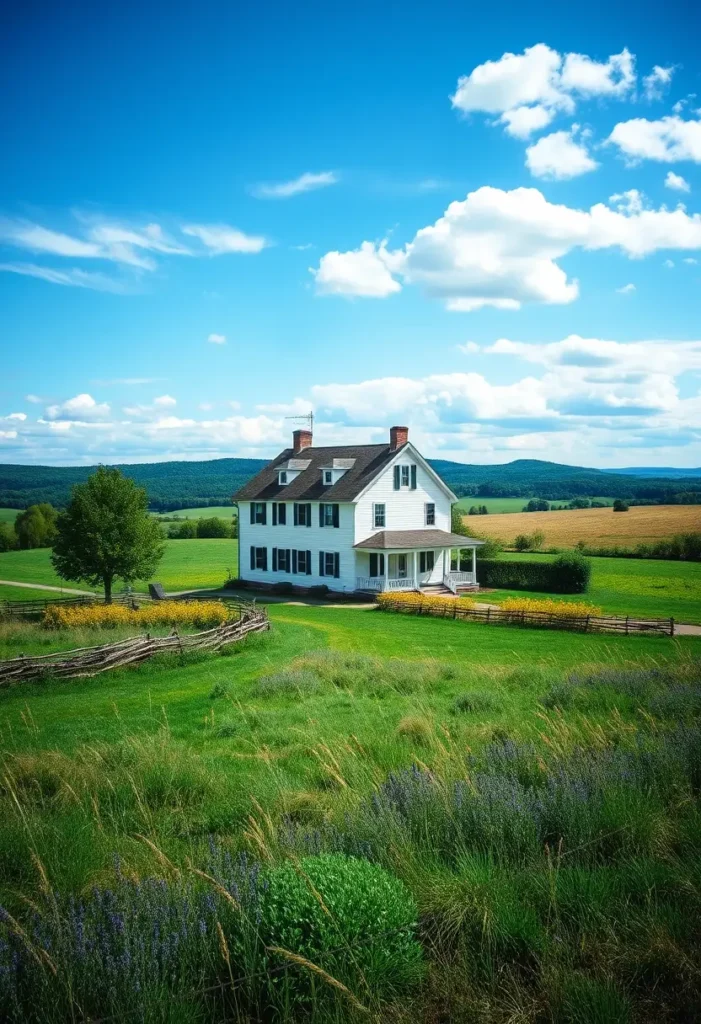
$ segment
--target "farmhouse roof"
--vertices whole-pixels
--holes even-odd
[[[449,548],[463,548],[480,546],[486,542],[437,529],[420,529],[418,530],[382,530],[353,546],[358,549],[385,550]]]
[[[285,449],[262,470],[233,495],[233,501],[270,500],[319,500],[333,502],[353,501],[382,469],[397,455],[398,448],[392,448],[390,443],[372,445],[316,447],[312,446],[304,447],[303,454],[307,467],[285,486],[278,483],[278,474],[296,454],[292,448]],[[349,467],[334,485],[324,486],[321,470],[332,466],[342,468]]]

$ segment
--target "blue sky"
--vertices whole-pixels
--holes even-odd
[[[59,9],[36,3],[11,12],[0,68],[0,327],[4,354],[0,389],[0,462],[64,464],[272,454],[286,442],[291,426],[284,417],[314,408],[319,444],[382,440],[391,422],[406,422],[426,455],[484,463],[531,457],[588,465],[701,465],[701,77],[694,47],[701,27],[692,4],[609,4],[605,10],[502,4],[497,15],[465,4],[354,4],[351,16],[321,3],[256,6],[209,4],[126,3],[108,11],[73,2]]]

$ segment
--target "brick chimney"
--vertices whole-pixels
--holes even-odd
[[[293,454],[296,455],[305,448],[312,446],[313,440],[312,430],[307,429],[298,429],[293,432]]]
[[[409,428],[405,426],[392,426],[390,429],[390,448],[393,452],[407,443],[408,443]]]

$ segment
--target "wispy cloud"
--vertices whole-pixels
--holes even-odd
[[[87,272],[75,267],[65,271],[29,263],[5,263],[0,265],[0,271],[36,278],[59,285],[89,289],[117,294],[129,294],[137,290],[134,282],[113,278],[108,275],[98,272]]]
[[[198,238],[212,254],[239,253],[258,253],[271,244],[264,236],[248,235],[236,228],[225,224],[189,224],[182,227],[183,233],[189,236]]]
[[[616,292],[623,295],[630,294],[636,291],[636,287],[634,283],[629,283],[617,289],[616,288]]]
[[[222,334],[214,333],[210,333],[207,339],[208,342],[217,345],[224,345],[226,342],[226,336]]]
[[[325,171],[316,173],[306,172],[294,179],[277,183],[259,183],[250,190],[255,197],[265,199],[284,199],[332,185],[339,181],[339,176],[334,171]]]

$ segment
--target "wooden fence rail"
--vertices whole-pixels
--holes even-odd
[[[269,630],[269,619],[264,609],[243,608],[238,619],[196,634],[180,634],[175,630],[168,636],[152,637],[148,634],[136,636],[112,643],[37,656],[21,656],[0,663],[0,688],[19,682],[35,681],[45,678],[74,678],[91,677],[106,671],[140,663],[158,654],[197,651],[215,651],[244,637],[250,633]]]
[[[675,619],[640,619],[629,617],[603,616],[567,616],[549,612],[505,610],[496,607],[480,608],[461,607],[458,601],[445,600],[442,607],[438,602],[410,604],[383,600],[380,608],[406,614],[425,615],[487,623],[568,630],[582,632],[613,632],[627,635],[646,634],[675,636]]]

